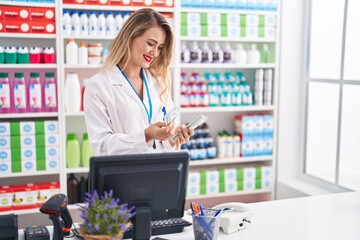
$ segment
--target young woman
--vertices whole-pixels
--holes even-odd
[[[168,125],[164,122],[166,112],[170,111],[173,106],[171,98],[171,87],[168,69],[172,58],[174,41],[173,32],[169,24],[161,14],[152,9],[145,8],[137,11],[125,22],[122,29],[110,46],[110,52],[100,72],[87,81],[85,90],[84,103],[85,120],[91,144],[95,151],[95,155],[111,155],[144,152],[177,148],[188,140],[194,133],[192,129],[188,129],[183,125],[175,127],[173,122]],[[176,133],[180,138],[175,142],[171,139]]]

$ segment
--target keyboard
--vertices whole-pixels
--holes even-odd
[[[151,230],[152,236],[157,235],[169,234],[174,233],[178,233],[183,231],[184,227],[190,226],[193,224],[181,218],[174,218],[172,219],[152,221],[151,222]],[[125,238],[132,238],[133,234],[133,230],[130,226],[129,231],[125,232],[124,237]]]

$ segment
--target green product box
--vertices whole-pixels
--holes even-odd
[[[39,120],[35,121],[35,133],[38,134],[44,134],[45,132],[44,121],[42,120]]]
[[[10,135],[13,136],[19,136],[20,134],[20,122],[10,122]]]
[[[237,171],[237,181],[239,182],[243,182],[244,180],[244,169],[242,168],[238,168]]]

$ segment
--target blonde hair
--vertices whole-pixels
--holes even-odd
[[[150,8],[142,8],[137,11],[127,19],[119,33],[110,45],[109,54],[100,71],[105,71],[111,68],[116,64],[123,63],[125,69],[131,57],[130,47],[133,39],[139,37],[149,29],[158,26],[165,30],[166,36],[164,46],[160,52],[160,54],[150,65],[148,70],[157,81],[160,87],[160,100],[165,103],[170,99],[171,87],[170,76],[168,68],[171,62],[172,56],[173,55],[174,39],[173,30],[165,18],[158,12]]]

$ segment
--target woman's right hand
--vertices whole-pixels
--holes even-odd
[[[175,128],[174,123],[171,123],[168,125],[167,126],[165,122],[157,122],[145,129],[145,132],[146,142],[150,141],[154,139],[160,140],[162,141],[167,140],[172,137],[175,133]]]

